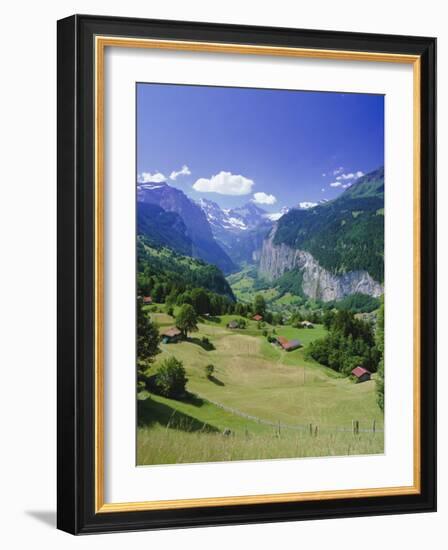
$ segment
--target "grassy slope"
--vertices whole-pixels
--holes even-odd
[[[354,442],[352,434],[330,431],[336,427],[350,429],[352,419],[360,420],[361,428],[370,428],[374,419],[378,428],[382,427],[382,415],[375,402],[374,381],[356,385],[331,370],[304,358],[303,349],[287,353],[268,343],[254,322],[249,322],[247,330],[230,330],[225,328],[226,323],[237,316],[223,316],[212,321],[208,320],[199,324],[199,332],[193,334],[192,341],[161,346],[162,352],[158,359],[173,355],[184,362],[189,380],[187,386],[188,390],[205,401],[182,402],[154,396],[139,405],[145,412],[141,417],[143,421],[138,433],[139,463],[169,463],[173,461],[168,442],[176,447],[182,440],[190,451],[182,451],[175,461],[225,460],[229,453],[236,459],[289,456],[317,456],[331,454],[382,452],[382,434],[362,434],[356,445],[347,451]],[[213,402],[269,422],[298,426],[319,425],[319,440],[303,440],[303,431],[282,428],[281,444],[274,428],[215,406]],[[312,330],[286,327],[276,327],[277,334],[290,338],[298,338],[306,346],[310,341],[323,335],[325,331],[321,325]],[[151,316],[161,326],[173,325],[173,319],[165,314],[156,313]],[[220,432],[228,427],[234,433],[231,446],[227,437],[223,442],[220,433],[206,433],[214,429]],[[167,419],[176,420],[176,416],[182,415],[183,426],[173,425],[177,430],[166,430]],[[213,342],[215,349],[207,352],[200,345],[200,339],[204,335]],[[206,378],[204,368],[209,363],[216,365],[213,382]],[[272,448],[274,436],[277,442]]]
[[[228,437],[218,433],[206,433],[199,431],[189,432],[178,430],[168,430],[160,425],[150,429],[138,429],[137,464],[170,464],[243,460],[332,456],[379,454],[383,452],[383,440],[382,433],[370,434],[360,434],[354,437],[351,433],[319,432],[317,437],[309,435],[308,431],[298,431],[288,436],[282,432],[259,435],[247,434],[238,434]]]

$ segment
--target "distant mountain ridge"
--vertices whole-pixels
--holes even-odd
[[[177,219],[172,218],[173,226],[169,227],[168,219],[163,220],[168,223],[163,231],[171,231],[176,242],[182,241],[182,250],[184,254],[187,246],[186,236],[191,240],[191,257],[199,258],[222,269],[226,274],[235,269],[235,265],[227,254],[215,239],[203,210],[180,190],[170,186],[163,182],[159,183],[141,183],[137,185],[137,199],[139,211],[142,211],[142,204],[151,204],[159,207],[166,212],[174,213],[179,216],[185,227],[184,237],[178,234],[184,232]],[[139,229],[148,231],[148,236],[154,238],[153,233],[161,234],[154,225],[150,226],[148,222],[144,227],[141,223]]]

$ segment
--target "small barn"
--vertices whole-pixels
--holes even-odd
[[[357,380],[357,382],[363,382],[367,381],[371,379],[371,372],[364,368],[360,366],[359,366],[354,369],[353,369],[351,373]]]
[[[232,320],[227,324],[227,328],[233,329],[237,329],[239,326],[238,322],[236,320]]]
[[[300,341],[296,339],[292,339],[294,340],[289,340],[283,347],[284,350],[287,351],[292,351],[301,347],[302,347],[302,345]]]
[[[176,327],[172,327],[170,328],[165,330],[161,333],[162,341],[162,342],[166,344],[169,343],[175,343],[181,338],[182,334],[180,330]]]
[[[146,305],[152,304],[153,301],[151,296],[146,296],[144,297],[143,298],[143,304]]]
[[[255,321],[261,321],[263,320],[263,316],[262,316],[258,314],[257,314],[252,317],[252,319]]]
[[[302,347],[302,345],[300,341],[296,339],[290,340],[284,337],[278,335],[277,340],[278,344],[286,351],[292,351],[301,347]]]

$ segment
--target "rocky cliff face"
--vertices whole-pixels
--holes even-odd
[[[273,241],[275,236],[276,227],[274,227],[268,237],[264,240],[261,253],[259,269],[261,274],[269,280],[274,280],[295,267],[301,270],[303,279],[302,286],[304,294],[310,298],[324,301],[339,300],[346,296],[357,293],[361,293],[376,297],[380,296],[384,291],[383,286],[377,282],[365,271],[353,271],[338,275],[333,274],[321,266],[310,253],[299,249],[294,249],[284,244],[275,245]]]

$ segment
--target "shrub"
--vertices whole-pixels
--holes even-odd
[[[178,398],[185,395],[185,389],[187,381],[186,372],[183,366],[183,363],[174,357],[169,357],[162,362],[156,373],[154,382],[157,392],[161,395],[173,398]]]
[[[201,344],[204,350],[209,351],[216,349],[212,342],[205,336],[201,338]]]
[[[244,319],[242,318],[237,321],[238,323],[238,328],[241,329],[245,329],[247,325],[247,321]]]
[[[215,368],[213,364],[209,364],[205,367],[206,377],[209,378],[213,375]]]

